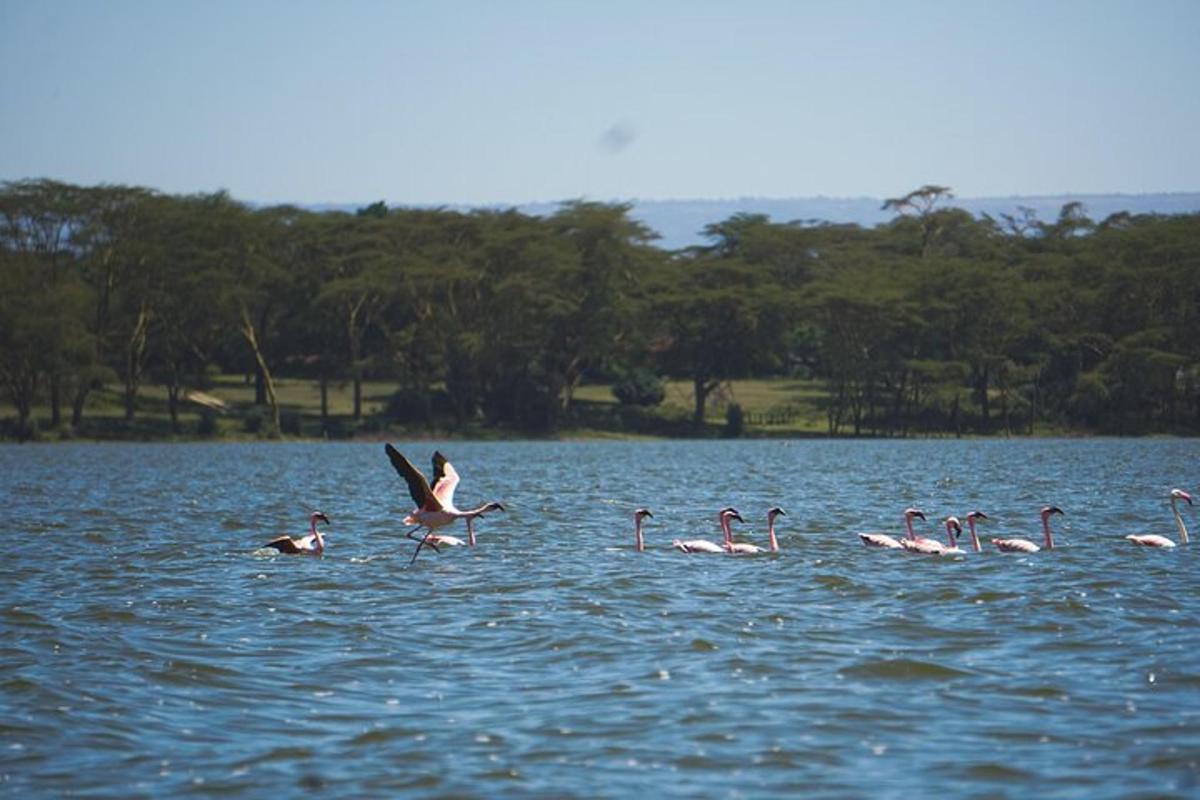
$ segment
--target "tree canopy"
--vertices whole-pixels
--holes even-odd
[[[693,386],[693,427],[703,432],[711,394],[725,381],[746,377],[792,376],[819,379],[826,388],[825,410],[830,434],[1019,433],[1043,422],[1062,428],[1119,433],[1200,431],[1200,215],[1118,215],[1096,222],[1072,202],[1053,220],[1041,221],[1028,209],[981,219],[948,205],[951,189],[931,184],[885,203],[896,218],[873,229],[817,222],[774,222],[761,215],[739,214],[704,227],[710,245],[671,252],[654,247],[655,233],[631,217],[630,205],[571,201],[544,218],[502,211],[389,208],[380,201],[350,213],[250,207],[224,194],[168,195],[136,186],[76,186],[44,179],[0,183],[0,385],[16,413],[9,434],[27,435],[35,403],[49,406],[52,425],[81,425],[90,391],[119,386],[129,421],[138,415],[141,387],[148,381],[166,386],[174,425],[180,400],[188,389],[202,389],[213,370],[253,375],[269,434],[282,430],[274,380],[291,376],[354,385],[354,420],[362,418],[362,381],[391,378],[401,386],[388,412],[403,423],[484,424],[545,433],[574,418],[576,388],[589,381],[639,380],[648,390],[624,393],[631,398],[658,397],[653,376],[681,379]]]

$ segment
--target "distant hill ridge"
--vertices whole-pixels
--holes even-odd
[[[871,197],[818,197],[776,198],[621,200],[611,202],[629,202],[633,207],[631,215],[661,235],[655,244],[667,250],[707,243],[700,231],[706,226],[726,219],[738,213],[764,214],[777,223],[805,220],[857,224],[870,228],[894,218],[894,213],[882,209],[883,199]],[[977,216],[986,213],[996,216],[1003,213],[1013,214],[1019,206],[1032,208],[1041,221],[1055,220],[1062,206],[1071,202],[1081,202],[1088,216],[1097,222],[1123,210],[1132,214],[1179,214],[1200,212],[1200,192],[1141,194],[1072,194],[1033,196],[954,198],[946,205],[962,208]],[[562,201],[509,204],[470,205],[456,204],[420,206],[442,207],[465,211],[477,208],[515,208],[524,213],[540,216],[553,214]],[[367,205],[368,201],[361,204],[313,204],[309,208],[348,210]]]

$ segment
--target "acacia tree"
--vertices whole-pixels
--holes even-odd
[[[561,275],[567,290],[575,293],[575,314],[562,318],[564,325],[555,336],[564,386],[561,399],[564,410],[569,409],[575,389],[589,368],[600,366],[610,358],[623,338],[629,335],[632,319],[631,298],[650,259],[654,258],[647,245],[657,236],[643,224],[628,217],[633,205],[572,201],[564,204],[549,221],[555,236],[565,238],[574,249],[575,257],[570,270]]]
[[[704,429],[708,398],[723,382],[778,367],[784,347],[787,326],[781,317],[785,307],[778,293],[773,292],[759,280],[761,273],[736,259],[682,259],[658,270],[651,293],[651,312],[660,323],[660,338],[655,347],[664,374],[690,380],[693,387],[693,427],[698,433]]]

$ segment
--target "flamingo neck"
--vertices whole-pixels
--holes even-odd
[[[1187,544],[1189,541],[1187,530],[1181,514],[1177,506],[1177,498],[1172,497],[1171,501],[1171,505],[1176,524],[1179,531],[1181,544]]]
[[[476,540],[473,525],[473,517],[466,517],[466,523],[468,535],[468,542],[469,546],[474,547],[476,544]]]
[[[727,551],[732,552],[733,548],[731,528],[729,520],[726,515],[721,515],[720,520],[722,529],[724,546]]]
[[[950,548],[957,548],[956,535],[953,529],[950,525],[947,525],[947,534]]]
[[[641,553],[645,549],[642,529],[642,521],[640,517],[635,519],[635,530],[636,550]]]
[[[968,522],[972,543],[973,549],[976,552],[981,552],[981,544],[976,531],[974,519],[969,519]]]
[[[910,540],[915,540],[916,538],[913,528],[912,521],[912,517],[909,515],[905,515],[905,522],[907,530],[907,538]]]
[[[1044,539],[1045,549],[1049,550],[1054,548],[1054,545],[1049,520],[1050,515],[1048,514],[1043,516]]]
[[[772,516],[768,521],[769,546],[770,552],[778,552],[779,549],[775,531],[775,520]]]

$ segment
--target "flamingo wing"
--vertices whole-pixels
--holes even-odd
[[[405,480],[417,508],[429,511],[441,511],[442,505],[432,491],[427,480],[424,475],[390,444],[385,444],[385,451],[395,469]]]
[[[262,547],[276,549],[278,552],[288,554],[296,554],[302,552],[293,539],[285,535],[265,543]]]
[[[441,452],[435,452],[433,456],[434,478],[432,486],[433,496],[444,506],[453,506],[453,496],[460,479],[458,473]]]

